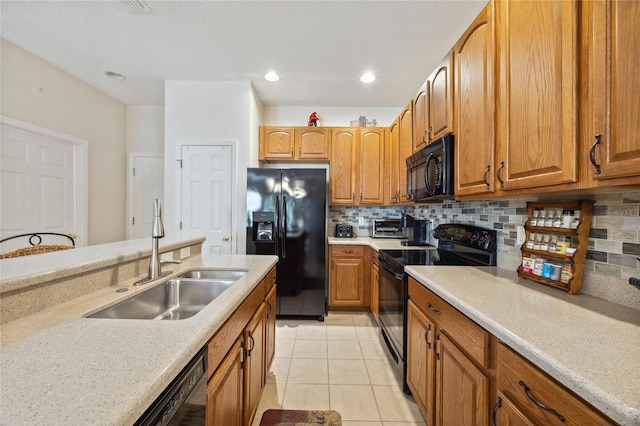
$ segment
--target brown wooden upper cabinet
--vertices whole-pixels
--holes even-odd
[[[399,203],[406,203],[410,202],[407,190],[407,170],[406,159],[412,155],[413,127],[413,103],[410,102],[401,113],[399,117],[399,144],[397,148],[399,153],[398,156],[398,184],[397,188],[398,194],[397,198]]]
[[[397,117],[388,129],[387,138],[388,136],[388,153],[387,157],[388,163],[388,177],[389,185],[388,198],[388,204],[400,204],[400,177],[399,173],[400,163],[400,150],[399,146],[400,142],[400,117]]]
[[[425,147],[429,141],[429,134],[431,130],[429,126],[429,89],[430,83],[428,79],[422,85],[413,100],[413,127],[412,148],[412,152],[415,152]]]
[[[376,127],[378,128],[333,128],[331,138],[330,173],[330,203],[350,205],[372,204],[381,205],[385,203],[384,192],[385,180],[387,176],[385,164],[386,140],[386,128]]]
[[[583,49],[581,53],[585,56],[587,78],[583,80],[583,95],[582,104],[585,108],[585,130],[582,136],[582,150],[581,159],[584,187],[592,187],[640,183],[640,103],[637,98],[640,91],[640,30],[638,26],[640,19],[640,1],[590,1],[582,3],[583,13]]]
[[[427,113],[429,117],[426,140],[431,141],[439,138],[451,132],[453,128],[453,83],[452,52],[450,52],[433,72],[429,78],[427,84],[428,100]]]
[[[555,0],[551,1],[495,1],[498,73],[499,77],[497,88],[497,143],[496,176],[499,186],[506,190],[531,188],[572,183],[577,181],[577,157],[578,53],[579,2],[575,0],[565,1]]]
[[[328,160],[329,156],[331,128],[323,127],[277,127],[265,126],[260,128],[260,160]]]
[[[492,3],[489,3],[460,38],[454,48],[455,86],[454,93],[455,131],[455,155],[456,161],[455,194],[460,196],[491,193],[495,191],[495,165],[494,110],[493,61],[493,25],[491,19],[491,11]]]
[[[450,52],[432,73],[421,87],[413,100],[413,123],[412,152],[415,152],[425,147],[429,142],[439,138],[453,131],[453,94],[452,61]]]

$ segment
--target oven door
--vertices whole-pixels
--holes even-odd
[[[392,260],[379,256],[380,267],[379,274],[379,316],[384,337],[391,349],[396,354],[391,355],[400,360],[405,361],[404,348],[404,331],[406,299],[406,281],[404,276],[403,267]]]

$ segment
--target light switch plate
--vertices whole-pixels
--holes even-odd
[[[523,226],[517,226],[517,239],[516,243],[517,245],[521,245],[525,243],[526,234]]]
[[[185,247],[180,250],[180,259],[188,258],[190,255],[190,247]]]
[[[359,217],[358,220],[358,225],[360,226],[364,226],[366,225],[365,218],[363,217]]]

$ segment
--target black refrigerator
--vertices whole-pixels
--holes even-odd
[[[278,255],[279,259],[277,266],[277,317],[304,317],[313,318],[323,321],[327,310],[327,244],[326,231],[327,187],[326,169],[284,169],[248,168],[247,174],[246,254]]]

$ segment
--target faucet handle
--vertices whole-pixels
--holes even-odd
[[[160,261],[160,264],[170,263],[175,264],[181,264],[182,262],[182,260],[164,260]]]

